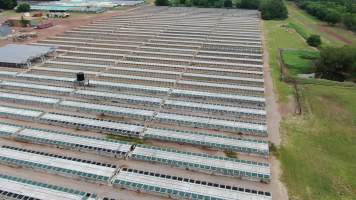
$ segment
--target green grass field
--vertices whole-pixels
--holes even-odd
[[[296,49],[298,50],[284,50],[282,55],[283,61],[287,67],[289,75],[293,76],[297,76],[299,74],[304,74],[313,73],[314,71],[314,60],[318,58],[319,56],[319,52],[317,51],[303,50]]]
[[[276,20],[264,21],[264,27],[266,34],[267,42],[269,57],[269,63],[271,68],[274,85],[275,85],[280,102],[287,102],[290,95],[294,94],[293,93],[292,87],[288,85],[280,80],[280,70],[278,58],[279,52],[279,48],[292,48],[305,49],[312,50],[312,48],[307,45],[302,37],[296,32],[292,30],[292,31],[285,27],[290,21],[290,19],[280,21]]]
[[[146,142],[143,140],[138,138],[134,138],[128,137],[117,135],[108,134],[106,137],[108,139],[116,140],[120,141],[124,141],[133,143],[138,144],[143,144]]]
[[[311,34],[305,30],[305,28],[301,25],[298,24],[294,22],[290,22],[288,25],[288,27],[293,29],[302,37],[306,40],[308,39]]]
[[[298,116],[292,115],[285,115],[281,124],[282,144],[275,154],[280,159],[283,172],[282,181],[286,184],[291,200],[356,200],[356,95],[356,85],[351,83],[336,83],[332,81],[324,80],[304,79],[298,87],[301,98],[301,102],[303,109],[303,115]],[[278,48],[285,48],[299,49],[300,52],[290,52],[283,56],[286,61],[293,69],[293,74],[308,72],[311,64],[309,60],[301,59],[301,52],[309,51],[317,51],[307,45],[301,34],[319,34],[318,28],[321,22],[308,15],[288,2],[290,16],[287,20],[279,21],[265,21],[264,26],[269,54],[269,59],[273,81],[282,107],[287,104],[289,97],[293,95],[293,88],[280,80],[280,68],[278,62]],[[345,44],[325,33],[320,33],[325,44],[342,45]],[[354,34],[337,27],[326,27],[331,30],[342,33],[344,37],[355,41]],[[290,23],[297,25],[298,33],[295,28],[290,30]]]
[[[11,17],[16,16],[21,14],[17,13],[13,10],[7,10],[5,11],[4,11],[0,13],[0,17]]]
[[[281,126],[281,130],[285,144],[279,149],[278,154],[282,164],[283,173],[282,180],[286,183],[291,199],[314,200],[349,200],[356,199],[356,161],[355,157],[356,153],[356,88],[351,89],[335,86],[303,85],[300,90],[303,97],[302,102],[306,112],[303,116],[289,118],[284,120]]]
[[[305,31],[305,32],[309,33],[318,34],[321,36],[323,41],[325,45],[330,45],[341,46],[346,44],[345,42],[341,41],[334,36],[321,30],[324,28],[339,35],[347,40],[351,41],[354,44],[356,44],[356,34],[353,32],[345,29],[345,28],[338,26],[327,26],[327,24],[306,13],[306,12],[298,8],[295,4],[291,2],[287,2],[290,20],[295,24],[298,26],[304,27]]]

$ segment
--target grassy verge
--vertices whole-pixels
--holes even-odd
[[[356,88],[354,83],[338,83],[326,80],[304,79],[299,81],[300,96],[304,114],[300,116],[289,115],[284,117],[280,129],[283,139],[280,149],[271,144],[271,152],[280,159],[283,172],[282,179],[288,188],[290,199],[297,200],[351,200],[356,199],[356,151]],[[264,23],[268,48],[273,81],[282,107],[288,100],[288,96],[293,95],[292,87],[280,81],[278,59],[278,48],[287,48],[301,49],[301,52],[291,52],[283,56],[289,66],[294,67],[294,74],[307,72],[310,67],[310,62],[302,57],[304,53],[314,49],[308,47],[301,35],[306,34],[319,34],[320,22],[303,12],[292,4],[288,2],[288,7],[291,14],[289,19],[282,21],[269,21]],[[324,33],[320,33],[325,43],[335,45],[345,44]],[[285,28],[291,24],[296,24],[292,31]],[[340,27],[326,27],[336,32]],[[352,36],[347,33],[345,37]]]
[[[291,199],[316,200],[329,200],[356,199],[356,166],[356,147],[355,143],[356,139],[356,89],[345,88],[337,86],[305,85],[301,85],[302,102],[306,115],[297,117],[291,117],[284,120],[281,127],[281,131],[285,139],[285,143],[277,152],[282,164],[283,174],[282,179],[287,184]]]
[[[227,157],[232,158],[237,158],[237,153],[233,151],[225,150],[224,152]]]
[[[299,27],[303,27],[304,31],[304,32],[317,34],[321,36],[324,43],[324,44],[328,45],[341,46],[346,44],[345,42],[341,41],[334,36],[321,30],[324,28],[341,36],[344,38],[353,42],[353,44],[356,44],[356,34],[340,26],[329,26],[324,22],[323,22],[308,14],[304,11],[298,8],[294,3],[290,2],[286,2],[289,11],[289,15],[291,19],[292,23]]]
[[[5,11],[4,11],[0,13],[0,17],[13,17],[18,15],[18,16],[22,14],[17,13],[13,10],[7,10]]]
[[[266,31],[266,36],[269,55],[269,63],[274,84],[278,94],[280,102],[288,102],[289,96],[293,94],[293,90],[292,87],[285,83],[280,80],[280,69],[278,57],[279,53],[279,48],[293,48],[306,49],[313,50],[305,42],[303,38],[302,38],[294,31],[290,31],[286,26],[290,23],[290,19],[281,21],[277,21],[273,20],[264,22],[264,28]]]
[[[155,1],[156,0],[145,0],[145,1],[147,4],[154,5]]]
[[[339,82],[323,79],[310,79],[300,78],[296,77],[297,82],[301,84],[314,84],[328,86],[335,86],[349,88],[353,87],[354,88],[356,87],[356,83],[347,81],[343,82]]]
[[[129,142],[137,144],[143,144],[145,143],[144,140],[138,138],[134,138],[122,136],[109,134],[105,137],[108,139],[111,139],[116,140]]]
[[[300,25],[293,22],[290,22],[288,25],[288,27],[292,28],[302,37],[306,40],[309,38],[310,34],[305,30],[303,26],[300,26]]]
[[[303,50],[298,49],[294,50],[290,49],[292,50],[284,50],[282,56],[283,61],[288,69],[288,74],[295,77],[299,74],[304,74],[313,73],[314,71],[314,60],[319,57],[319,52],[317,51]]]

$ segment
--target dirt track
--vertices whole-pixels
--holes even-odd
[[[338,40],[343,42],[348,45],[352,45],[353,43],[352,41],[338,34],[331,30],[326,27],[322,26],[320,26],[319,29],[321,32],[324,32],[330,35]]]
[[[269,56],[267,48],[267,43],[265,37],[267,34],[265,29],[261,28],[263,31],[262,38],[263,44],[263,48],[265,49],[263,57],[264,62],[265,94],[266,101],[267,121],[269,137],[269,141],[279,147],[282,141],[279,128],[280,122],[282,119],[277,100],[278,98],[275,93],[271,75],[271,69],[269,63]],[[279,160],[272,156],[269,160],[271,163],[271,170],[273,177],[271,183],[272,187],[272,191],[274,195],[274,199],[283,200],[288,200],[288,194],[286,186],[282,183],[280,179],[282,172]]]

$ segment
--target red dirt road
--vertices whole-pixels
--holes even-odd
[[[331,30],[326,27],[322,26],[320,26],[319,29],[321,32],[324,32],[332,36],[338,40],[343,42],[348,45],[352,45],[353,43],[352,41],[338,34]]]

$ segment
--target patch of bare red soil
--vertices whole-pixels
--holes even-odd
[[[348,45],[352,45],[353,42],[350,40],[342,36],[331,30],[326,27],[322,26],[320,26],[319,29],[321,32],[324,32],[332,36],[338,40],[343,42]]]

